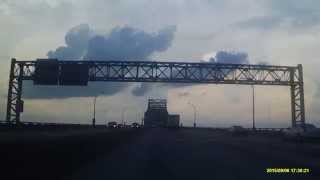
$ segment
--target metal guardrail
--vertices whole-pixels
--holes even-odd
[[[40,122],[27,122],[13,123],[9,123],[6,121],[0,121],[0,128],[7,128],[9,129],[14,128],[12,129],[19,128],[17,129],[22,128],[91,128],[92,126],[92,124],[78,124],[62,123],[58,123]],[[96,125],[95,128],[107,128],[107,126],[105,125]]]
[[[255,128],[255,131],[283,131],[284,129],[288,129],[286,128]],[[249,129],[252,130],[252,128]]]

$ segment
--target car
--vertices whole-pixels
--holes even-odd
[[[117,124],[117,128],[123,128],[126,127],[122,124]]]
[[[108,123],[108,128],[117,128],[117,122],[113,121]]]
[[[133,122],[135,123],[132,123],[131,127],[134,128],[140,128],[141,127],[139,123]]]
[[[248,136],[249,132],[249,131],[241,126],[231,126],[233,127],[229,128],[230,133],[231,131],[232,136]]]
[[[298,126],[290,128],[283,130],[283,136],[284,140],[296,140],[300,141],[305,140],[320,140],[320,129],[311,124],[306,124],[303,126]]]
[[[288,138],[291,138],[300,136],[303,132],[304,131],[302,127],[294,127],[290,128],[287,128],[282,131],[284,136]]]

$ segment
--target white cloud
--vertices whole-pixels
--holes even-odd
[[[211,58],[216,56],[216,52],[209,52],[211,53],[207,53],[203,55],[202,60],[209,62]]]

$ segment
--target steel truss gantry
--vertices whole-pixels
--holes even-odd
[[[294,66],[253,65],[247,64],[230,64],[210,63],[170,62],[140,61],[58,61],[59,65],[68,64],[87,64],[89,69],[88,81],[105,81],[128,82],[156,82],[179,83],[197,83],[220,84],[233,84],[256,85],[271,85],[290,86],[291,98],[292,124],[293,128],[300,125],[304,127],[305,123],[304,93],[303,84],[303,74],[302,65]],[[23,80],[34,80],[35,65],[37,61],[18,61],[12,58],[9,83],[6,122],[16,124],[20,123],[20,114],[23,108],[23,102],[21,98],[22,94]]]

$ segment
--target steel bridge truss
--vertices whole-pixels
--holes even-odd
[[[127,82],[156,82],[179,83],[233,84],[256,85],[271,85],[290,86],[291,97],[292,127],[300,126],[304,127],[305,123],[304,93],[303,84],[303,76],[302,65],[294,66],[282,66],[260,65],[238,64],[202,63],[168,62],[138,61],[57,61],[60,67],[65,64],[83,64],[87,65],[89,70],[88,81],[104,81]],[[16,124],[20,123],[20,114],[23,108],[23,102],[21,98],[22,94],[23,80],[34,80],[35,69],[36,61],[18,61],[12,58],[9,83],[6,122]]]

